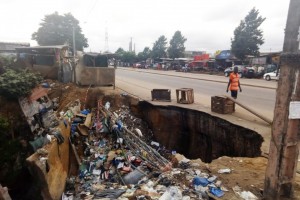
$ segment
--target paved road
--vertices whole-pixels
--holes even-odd
[[[210,108],[210,102],[211,96],[228,94],[226,92],[228,78],[220,76],[206,75],[177,72],[164,72],[144,70],[137,70],[118,68],[116,74],[117,87],[125,90],[130,93],[134,94],[147,100],[151,100],[151,90],[157,88],[163,89],[164,88],[172,90],[172,99],[176,100],[175,93],[175,89],[182,88],[194,88],[195,102],[206,106]],[[273,114],[275,102],[275,96],[277,84],[275,81],[271,82],[268,82],[264,80],[250,79],[241,79],[241,83],[243,92],[238,94],[238,101],[252,108],[259,113],[262,114],[270,119],[273,119]]]

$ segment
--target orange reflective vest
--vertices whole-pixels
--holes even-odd
[[[236,91],[238,91],[239,87],[238,84],[239,86],[239,75],[234,73],[233,71],[230,75],[230,90],[233,91],[231,90]]]

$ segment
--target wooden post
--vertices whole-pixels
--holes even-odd
[[[265,117],[262,115],[253,110],[247,106],[239,102],[231,97],[230,97],[226,95],[223,96],[229,99],[237,104],[243,108],[250,112],[256,116],[260,118],[269,124],[272,124],[272,121],[266,117]]]
[[[70,144],[76,159],[78,165],[80,168],[81,163],[80,159],[75,146],[71,141],[70,136],[69,138],[69,142]]]
[[[281,197],[292,198],[293,196],[293,184],[297,167],[298,153],[298,139],[300,119],[292,119],[288,117],[296,108],[290,108],[290,101],[300,101],[300,67],[299,40],[300,12],[300,0],[291,0],[290,2],[287,22],[285,32],[285,36],[283,52],[281,55],[281,59],[280,76],[278,84],[273,122],[268,164],[266,171],[264,190],[264,195],[265,199],[280,199]]]

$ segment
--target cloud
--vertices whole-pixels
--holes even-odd
[[[230,48],[230,39],[233,35],[234,30],[253,7],[259,10],[261,15],[267,19],[261,26],[264,33],[265,43],[261,48],[263,50],[281,50],[283,45],[284,29],[286,21],[289,1],[275,0],[189,0],[184,1],[179,0],[84,0],[29,0],[25,1],[9,0],[5,0],[1,2],[1,11],[0,16],[2,20],[2,26],[6,29],[0,32],[0,37],[2,41],[31,42],[31,34],[37,30],[41,21],[45,15],[54,13],[56,10],[61,14],[70,12],[79,20],[83,32],[88,39],[90,47],[86,50],[99,51],[103,51],[105,44],[105,30],[107,27],[108,33],[108,37],[109,49],[114,52],[117,48],[121,47],[128,51],[129,40],[133,36],[133,41],[136,45],[136,51],[142,51],[146,46],[151,47],[160,35],[164,35],[170,40],[175,32],[179,29],[187,39],[186,46],[186,50],[205,50],[211,52],[221,49],[226,49]]]

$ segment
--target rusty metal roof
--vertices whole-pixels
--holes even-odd
[[[48,49],[64,49],[68,48],[68,45],[55,45],[51,46],[43,46],[27,47],[22,47],[16,48],[17,51],[28,50],[33,50]]]

